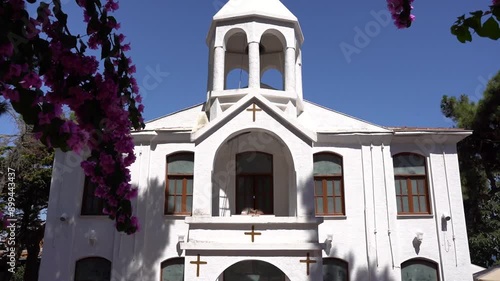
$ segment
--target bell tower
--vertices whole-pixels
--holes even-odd
[[[229,0],[227,4],[214,16],[207,40],[209,48],[209,64],[206,111],[210,120],[214,119],[241,99],[247,95],[258,95],[267,99],[291,117],[296,117],[303,111],[301,46],[304,40],[298,20],[279,0]],[[261,80],[269,73],[274,86],[270,86]]]

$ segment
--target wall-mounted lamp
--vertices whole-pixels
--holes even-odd
[[[69,217],[66,213],[62,213],[60,216],[60,218],[59,218],[61,222],[68,222]]]
[[[448,214],[447,213],[443,213],[442,216],[442,220],[446,221],[450,221],[451,220],[451,216]]]
[[[333,240],[333,234],[327,234],[327,239],[326,240],[331,243]]]
[[[418,255],[420,251],[420,247],[422,243],[423,239],[423,237],[424,233],[421,231],[417,231],[414,238],[413,239],[412,243],[415,250],[415,253]]]
[[[96,231],[92,229],[92,230],[89,231],[89,232],[86,236],[88,239],[91,246],[94,246],[97,242],[97,238]]]
[[[323,245],[323,249],[324,249],[326,254],[329,256],[332,248],[333,234],[329,233],[328,232],[326,239],[324,243],[322,243]]]
[[[184,243],[185,241],[185,235],[183,234],[179,234],[178,237],[178,242],[180,243]]]
[[[416,233],[416,237],[415,238],[420,242],[424,241],[423,240],[423,237],[424,233],[419,231],[419,232]]]

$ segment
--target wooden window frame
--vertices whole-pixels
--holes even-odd
[[[275,213],[274,210],[274,158],[272,154],[264,152],[258,151],[247,151],[236,154],[236,165],[235,169],[236,173],[235,186],[235,212],[240,209],[238,202],[238,196],[237,192],[239,184],[240,177],[252,177],[254,182],[253,187],[253,194],[256,194],[255,187],[256,189],[255,178],[260,177],[270,177],[271,181],[271,187],[270,196],[272,212],[273,213],[264,215],[272,215]],[[255,153],[267,155],[271,157],[271,173],[243,173],[238,171],[238,157],[246,153]],[[254,201],[254,210],[255,208],[255,199]],[[239,215],[239,213],[236,214]]]
[[[336,261],[344,265],[346,269],[347,275],[347,281],[351,280],[350,279],[349,263],[346,261],[342,259],[338,258],[330,257],[325,257],[327,258],[323,258],[323,266],[329,263],[328,262],[329,261]],[[325,262],[326,260],[327,262]]]
[[[80,259],[75,262],[74,277],[75,278],[72,280],[77,280],[77,274],[78,266],[79,262],[82,262],[88,260],[98,260],[106,263],[107,266],[109,266],[109,270],[110,274],[109,279],[110,281],[112,277],[112,262],[106,258],[94,256],[95,257],[88,257]]]
[[[424,160],[424,167],[425,173],[424,175],[406,174],[398,174],[394,173],[394,177],[395,187],[396,189],[396,182],[399,180],[406,180],[407,191],[407,195],[403,195],[401,189],[399,196],[395,191],[396,197],[396,202],[400,202],[401,206],[403,206],[403,202],[402,198],[408,196],[408,205],[409,211],[407,212],[397,210],[398,215],[428,215],[432,214],[430,202],[430,195],[428,181],[428,177],[427,162],[425,157],[419,154],[413,153],[409,153],[405,152],[392,155],[393,159],[397,157],[407,155],[412,156],[416,156]],[[413,201],[416,196],[420,203],[420,196],[425,196],[427,211],[423,212],[422,211],[418,212],[415,211]],[[413,189],[411,183],[412,180],[423,180],[424,184],[424,194],[420,194],[417,187],[417,194],[413,194]]]
[[[330,174],[322,175],[324,174],[314,175],[314,194],[315,216],[322,216],[326,217],[331,216],[345,216],[345,200],[344,179],[343,174],[344,176],[343,157],[340,155],[335,153],[329,152],[320,152],[313,155],[314,160],[314,156],[325,155],[331,155],[340,158],[341,162],[341,174]],[[342,208],[341,213],[335,213],[335,198],[341,197]],[[327,192],[327,182],[332,180],[333,188],[333,195],[328,197]],[[322,195],[316,195],[316,182],[321,180],[322,184]],[[323,213],[318,213],[317,198],[323,198]],[[333,213],[328,213],[328,198],[333,198]],[[335,187],[334,183],[336,180],[340,180],[340,195],[335,194]]]
[[[168,266],[173,265],[182,264],[184,268],[184,273],[185,271],[185,258],[183,257],[178,257],[176,258],[171,258],[163,261],[160,265],[160,281],[163,281],[163,269]]]
[[[164,211],[164,215],[177,216],[191,216],[193,211],[189,212],[186,211],[187,203],[187,197],[192,197],[191,202],[193,202],[193,194],[187,194],[187,181],[190,180],[194,183],[194,172],[190,174],[177,174],[169,175],[168,166],[169,161],[169,157],[175,156],[188,155],[192,155],[194,160],[194,152],[180,152],[168,155],[167,154],[166,161],[165,194]],[[182,180],[182,194],[176,194],[176,190],[175,187],[173,188],[174,192],[172,195],[170,192],[169,180],[173,179],[178,180]],[[174,196],[174,212],[168,212],[168,198]],[[179,196],[182,198],[181,202],[181,212],[175,212],[176,206],[175,207],[176,202],[175,198]],[[194,185],[193,190],[194,192]]]
[[[86,176],[84,182],[83,194],[81,210],[81,215],[84,216],[105,216],[103,210],[105,206],[105,204],[104,199],[95,196],[95,191],[97,187],[90,179],[90,178]],[[98,206],[99,211],[95,212],[92,211],[94,210],[87,210],[86,207],[89,199],[93,200]]]

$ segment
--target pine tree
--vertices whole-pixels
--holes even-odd
[[[441,103],[441,108],[444,115],[453,120],[458,127],[473,130],[473,134],[458,144],[459,163],[461,171],[462,189],[464,197],[464,202],[471,257],[473,263],[487,267],[500,262],[500,214],[500,72],[490,80],[481,100],[474,104],[466,95],[462,95],[458,98],[444,96]]]

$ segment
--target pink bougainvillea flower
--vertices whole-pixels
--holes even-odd
[[[103,153],[100,154],[99,162],[100,160],[100,165],[104,174],[111,174],[114,172],[116,163],[112,156],[103,152]]]
[[[129,200],[130,200],[137,197],[138,195],[138,188],[132,188],[125,196],[126,199]]]
[[[143,125],[143,116],[128,110],[133,103],[141,113],[144,109],[137,82],[131,75],[137,70],[125,53],[131,48],[129,44],[121,45],[126,37],[113,31],[121,27],[119,23],[102,15],[111,13],[119,8],[118,0],[103,0],[105,9],[87,10],[88,0],[77,0],[77,4],[82,8],[84,20],[87,24],[87,37],[79,37],[78,46],[86,45],[92,49],[98,49],[104,44],[110,44],[113,50],[104,59],[112,63],[103,69],[96,58],[85,53],[84,49],[77,49],[65,43],[64,38],[72,33],[66,28],[62,28],[58,17],[51,17],[51,8],[41,7],[36,13],[36,17],[22,18],[31,11],[25,10],[25,0],[7,0],[12,12],[1,15],[23,30],[27,39],[34,39],[45,41],[46,47],[42,53],[34,53],[40,59],[47,54],[51,57],[43,68],[31,62],[17,65],[11,58],[13,54],[25,55],[22,49],[15,49],[12,43],[0,43],[0,62],[6,63],[0,75],[2,86],[1,95],[13,102],[22,101],[25,97],[20,95],[23,89],[43,89],[43,91],[30,91],[31,96],[25,98],[30,103],[19,111],[21,115],[36,111],[34,136],[50,147],[54,143],[59,148],[79,152],[84,149],[90,153],[90,158],[80,164],[84,172],[97,187],[95,195],[104,199],[106,212],[111,219],[117,219],[117,228],[129,234],[138,230],[139,225],[130,208],[130,200],[137,196],[137,188],[131,186],[129,166],[135,161],[133,140],[130,133],[130,128],[140,129]],[[66,119],[62,114],[63,105],[75,113],[77,122]],[[107,34],[96,34],[105,29]],[[133,124],[131,120],[141,120]],[[115,35],[119,42],[114,42]]]
[[[108,0],[106,4],[105,3],[105,8],[108,12],[111,11],[116,11],[119,7],[118,3],[113,0]]]
[[[413,7],[411,4],[414,0],[387,0],[387,5],[390,12],[394,21],[395,26],[400,29],[404,28],[408,28],[414,20],[415,16],[411,14]]]
[[[42,82],[38,75],[39,74],[33,73],[35,72],[31,72],[24,76],[23,81],[19,82],[22,87],[27,89],[32,87],[35,88],[39,88],[42,86]]]
[[[131,222],[132,226],[134,226],[137,230],[138,233],[140,230],[140,225],[138,220],[137,217],[133,216],[131,218]]]

